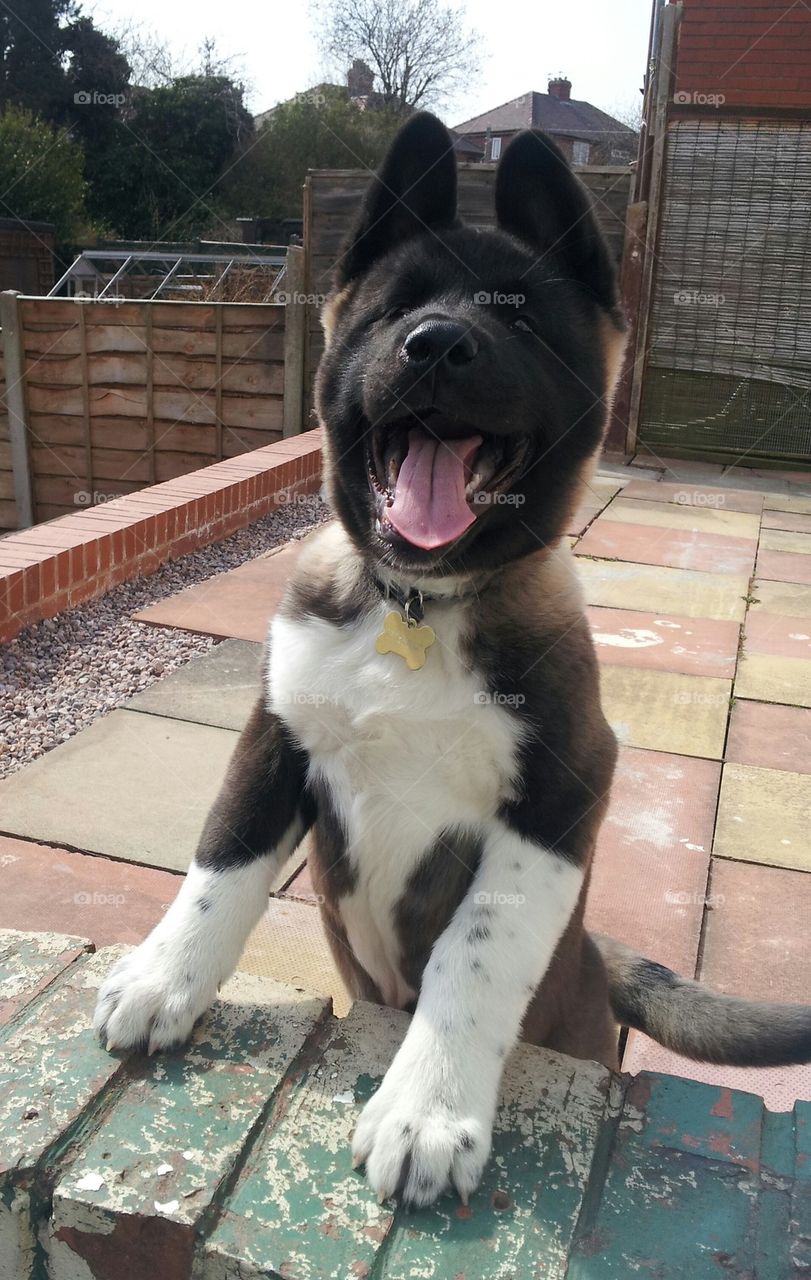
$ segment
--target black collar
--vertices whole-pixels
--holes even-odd
[[[431,602],[439,602],[447,604],[466,600],[477,593],[475,586],[465,592],[453,595],[428,593],[412,586],[404,590],[391,581],[385,582],[372,572],[370,578],[385,600],[393,600],[403,612],[407,621],[418,623],[423,621],[425,604]]]

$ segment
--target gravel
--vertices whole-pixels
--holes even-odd
[[[7,776],[54,747],[218,642],[215,638],[178,629],[158,627],[131,621],[131,615],[192,585],[233,568],[293,538],[300,538],[328,515],[316,494],[259,520],[222,541],[163,565],[148,577],[121,584],[103,596],[28,627],[0,649],[0,778]]]

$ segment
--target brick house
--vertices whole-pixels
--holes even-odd
[[[539,128],[549,134],[573,164],[625,164],[636,158],[637,135],[631,128],[589,103],[571,98],[571,82],[563,77],[549,80],[547,93],[530,91],[511,101],[455,126],[454,132],[474,143],[481,149],[481,159],[488,161],[497,161],[508,141],[517,133],[528,128]]]

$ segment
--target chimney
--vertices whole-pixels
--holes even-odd
[[[567,102],[570,98],[572,85],[570,80],[565,77],[556,77],[548,81],[548,95]]]
[[[372,93],[374,74],[371,68],[361,59],[355,59],[347,74],[347,82],[348,94],[351,99],[366,98]]]

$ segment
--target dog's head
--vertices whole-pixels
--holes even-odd
[[[394,570],[422,577],[489,569],[560,539],[588,464],[600,445],[622,346],[622,328],[612,261],[596,221],[589,196],[554,144],[541,132],[522,133],[507,147],[496,174],[496,231],[463,228],[456,217],[456,165],[449,133],[435,117],[421,112],[399,131],[377,176],[371,181],[356,225],[337,266],[335,286],[323,312],[327,344],[317,379],[317,406],[326,434],[327,481],[333,507],[359,549]]]

